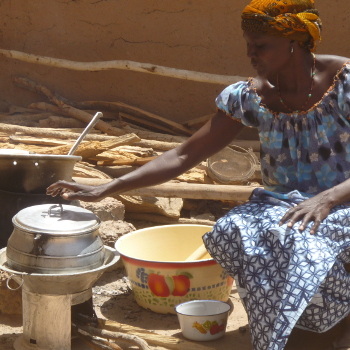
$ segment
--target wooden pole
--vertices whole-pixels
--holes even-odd
[[[139,213],[126,211],[125,215],[125,219],[132,221],[131,220],[147,221],[159,224],[170,225],[176,224],[199,225],[203,225],[214,226],[215,222],[215,221],[201,219],[181,218],[172,218],[162,215],[153,214],[145,213]]]
[[[121,193],[125,195],[136,196],[164,197],[181,198],[201,199],[212,200],[239,201],[248,200],[252,192],[256,187],[252,186],[228,185],[192,184],[183,182],[177,183],[169,182],[159,185],[141,188]],[[113,181],[109,179],[83,178],[74,177],[73,180],[78,183],[92,186],[101,185]],[[109,196],[113,198],[113,195]]]
[[[26,62],[60,68],[82,71],[101,71],[105,70],[118,69],[134,71],[163,76],[180,79],[196,81],[200,82],[227,85],[248,79],[246,77],[238,76],[230,76],[199,72],[173,68],[147,63],[142,63],[126,60],[101,61],[99,62],[81,62],[36,55],[13,50],[0,49],[0,55],[10,58]]]
[[[57,131],[57,129],[43,128],[31,127],[27,127],[9,124],[0,123],[0,131],[9,134],[19,132],[28,135],[40,137],[47,137],[73,140],[77,139],[80,135],[80,133],[76,133],[63,131]],[[102,141],[116,140],[119,136],[121,139],[130,138],[131,143],[141,140],[138,136],[132,133],[129,134],[125,134],[118,136],[113,136],[94,134],[87,134],[85,140]]]

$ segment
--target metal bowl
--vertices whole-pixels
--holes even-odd
[[[6,271],[10,276],[8,280],[13,279],[20,286],[24,285],[25,289],[33,293],[51,295],[74,294],[86,290],[92,286],[95,282],[107,269],[111,268],[119,261],[120,257],[115,250],[105,245],[105,251],[103,264],[99,267],[88,271],[68,271],[64,274],[52,274],[32,273],[20,272],[9,267],[6,253],[7,248],[0,249],[0,270]]]
[[[17,213],[13,218],[14,229],[8,241],[7,250],[7,262],[9,267],[17,271],[33,273],[60,273],[64,274],[70,272],[92,270],[102,265],[104,260],[104,246],[98,231],[101,222],[96,215],[84,208],[68,205],[56,205],[44,204],[26,208]]]
[[[196,300],[194,301],[190,301],[177,305],[175,308],[183,335],[188,339],[195,341],[209,341],[221,338],[225,335],[228,317],[231,310],[231,305],[222,301],[212,300]]]
[[[72,181],[73,169],[76,162],[82,159],[80,156],[64,155],[29,154],[0,154],[0,190],[18,193],[45,193],[48,186],[59,180]]]

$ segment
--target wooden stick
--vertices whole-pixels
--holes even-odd
[[[160,224],[168,225],[177,224],[200,225],[206,225],[213,226],[215,223],[215,221],[208,220],[202,219],[180,218],[172,218],[161,215],[152,214],[135,212],[131,212],[127,210],[126,209],[125,218],[130,221],[134,220],[143,221],[147,221]],[[201,257],[205,255],[203,253],[203,255]]]
[[[142,63],[126,60],[120,60],[93,62],[80,62],[35,55],[13,50],[0,49],[0,54],[6,57],[31,63],[49,66],[53,67],[84,71],[97,71],[115,69],[119,69],[135,71],[174,78],[209,83],[228,85],[242,80],[246,80],[246,77],[221,75],[186,70],[178,69],[147,63]]]
[[[62,101],[59,97],[52,93],[49,89],[42,85],[25,78],[15,77],[14,81],[16,85],[44,95],[52,102],[54,102],[57,106],[61,108],[63,114],[68,116],[73,117],[84,122],[88,124],[91,120],[93,116],[91,114],[68,105]],[[103,121],[99,120],[94,127],[104,132],[109,135],[119,136],[127,133],[121,129],[115,128]]]
[[[173,149],[182,144],[178,142],[168,142],[152,140],[146,140],[144,139],[132,145],[136,146],[150,148],[155,149],[153,150],[165,151]]]
[[[147,330],[142,328],[120,323],[115,321],[98,319],[98,328],[102,328],[114,332],[119,332],[130,333],[138,336],[146,340],[149,344],[175,350],[214,350],[213,348],[193,342],[191,342],[171,336],[161,335]]]
[[[9,123],[19,125],[20,122],[25,122],[29,121],[34,122],[38,122],[41,120],[48,118],[51,115],[48,113],[35,113],[37,114],[31,113],[22,113],[18,114],[9,115],[9,114],[4,115],[0,115],[0,121],[4,123]]]
[[[8,138],[12,141],[19,143],[33,145],[54,146],[71,145],[73,144],[73,140],[69,141],[65,141],[61,139],[45,138],[35,138],[31,136],[22,136],[12,135]]]
[[[28,127],[20,126],[9,124],[0,123],[0,132],[4,132],[8,134],[19,132],[24,134],[29,135],[40,137],[48,137],[66,139],[77,139],[80,135],[79,133],[67,132],[63,131],[61,132],[56,129],[46,128]],[[112,140],[116,139],[116,136],[112,136],[95,134],[87,134],[84,140],[103,141]],[[135,142],[140,140],[140,138],[134,134],[130,133],[129,135],[133,135]]]
[[[133,195],[140,196],[163,197],[185,198],[200,199],[214,200],[243,201],[248,200],[253,190],[258,187],[252,186],[228,185],[193,184],[185,183],[174,183],[168,182],[163,184],[159,185],[136,189],[124,192],[123,194],[133,196]],[[81,184],[91,185],[94,186],[104,184],[113,181],[108,179],[80,178],[74,177],[73,180]]]
[[[20,113],[34,113],[34,114],[38,113],[42,113],[42,111],[40,110],[35,110],[31,108],[22,107],[14,105],[11,105],[8,110],[8,111],[10,115]]]
[[[142,139],[153,140],[169,142],[177,142],[181,143],[185,141],[188,137],[173,135],[165,134],[148,131],[141,130],[133,128],[127,125],[123,127],[123,131],[124,130],[129,133],[134,133],[137,135]]]
[[[76,332],[81,339],[90,347],[91,347],[96,350],[121,350],[123,349],[116,344],[110,342],[98,337],[85,334],[84,333],[83,335],[81,331],[77,331],[79,332]]]
[[[45,111],[60,115],[65,115],[62,110],[58,107],[49,103],[43,102],[38,102],[36,103],[31,103],[29,106],[29,108]]]
[[[45,127],[65,129],[70,128],[70,129],[75,128],[85,129],[86,125],[85,123],[81,121],[71,117],[52,115],[50,115],[50,116],[46,118],[39,121],[39,126],[41,127]],[[93,130],[89,131],[92,132]]]
[[[153,130],[157,132],[162,132],[164,133],[176,135],[176,133],[172,130],[157,123],[150,121],[145,120],[122,112],[120,114],[119,112],[119,117],[122,122],[134,123],[135,124],[133,127],[137,126],[139,127],[143,127],[143,129],[148,130]]]
[[[139,158],[127,160],[112,160],[114,161],[108,160],[98,160],[97,163],[98,166],[106,166],[129,165],[143,165],[156,158],[157,157],[139,157]],[[95,158],[91,158],[89,159],[93,159]]]
[[[146,350],[150,350],[150,349],[146,341],[137,336],[128,334],[126,334],[119,332],[113,332],[102,329],[100,329],[89,326],[78,325],[77,327],[90,334],[103,338],[108,339],[126,341],[124,342],[135,344],[141,348],[139,349]]]

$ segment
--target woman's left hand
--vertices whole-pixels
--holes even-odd
[[[327,217],[329,213],[331,208],[333,207],[332,202],[329,197],[328,193],[322,192],[315,196],[304,201],[292,208],[288,210],[282,218],[279,224],[282,225],[288,221],[287,227],[293,227],[296,222],[301,221],[300,225],[298,228],[301,232],[305,229],[307,224],[312,221],[314,222],[313,226],[310,229],[310,233],[313,234],[317,231],[321,222]]]

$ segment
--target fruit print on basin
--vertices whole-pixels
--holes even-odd
[[[232,287],[232,278],[217,264],[212,260],[203,261],[192,263],[157,263],[141,262],[147,266],[141,267],[139,261],[125,257],[123,257],[124,264],[132,287],[136,302],[142,307],[158,313],[167,313],[176,314],[174,307],[181,303],[192,300],[214,300],[227,301]]]

